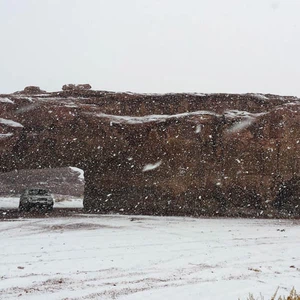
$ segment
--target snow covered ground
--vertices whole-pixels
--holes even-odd
[[[61,199],[64,198],[64,201],[58,200],[60,201],[55,200],[54,207],[57,208],[83,208],[83,200],[78,198],[74,198],[67,196],[63,196],[59,195],[61,196],[54,196],[54,198]],[[0,197],[0,209],[17,209],[19,205],[19,198],[17,197]]]
[[[300,221],[286,220],[223,219],[202,219],[178,217],[161,217],[78,214],[70,217],[31,219],[12,219],[0,222],[0,299],[120,299],[124,300],[143,299],[227,299],[246,299],[250,291],[258,297],[260,293],[268,300],[279,285],[279,294],[287,295],[293,286],[300,291]]]

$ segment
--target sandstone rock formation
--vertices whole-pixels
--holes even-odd
[[[252,94],[235,95],[231,94],[151,94],[117,93],[103,91],[63,89],[65,91],[33,95],[29,98],[22,94],[0,95],[0,172],[7,172],[15,169],[44,168],[75,166],[85,170],[85,185],[84,205],[86,209],[105,213],[109,212],[174,215],[235,215],[268,216],[275,215],[278,210],[295,215],[300,214],[300,188],[295,188],[298,184],[300,161],[300,103],[298,98],[272,95]],[[287,183],[292,187],[288,194],[282,192]]]
[[[32,169],[18,170],[4,173],[0,173],[0,195],[5,196],[11,195],[14,196],[19,196],[24,189],[30,187],[38,187],[50,189],[53,194],[60,195],[64,195],[76,197],[82,197],[84,190],[84,180],[80,178],[80,173],[76,169],[70,168],[53,168],[51,169]]]
[[[62,90],[66,91],[81,90],[89,90],[91,89],[91,85],[89,84],[67,84],[62,86]]]
[[[41,94],[46,92],[42,90],[37,86],[28,86],[26,87],[25,87],[23,91],[22,92],[22,93],[27,94]]]

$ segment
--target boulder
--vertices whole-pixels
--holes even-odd
[[[63,91],[76,91],[89,90],[91,89],[91,85],[89,84],[65,84],[67,85],[63,85],[62,88]]]
[[[45,91],[40,89],[40,87],[36,86],[27,86],[27,88],[26,86],[22,92],[25,94],[42,94],[47,92]]]

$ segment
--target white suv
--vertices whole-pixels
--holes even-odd
[[[29,210],[33,207],[38,208],[44,208],[50,211],[51,210],[53,209],[54,201],[53,197],[50,192],[49,190],[40,188],[29,188],[24,190],[20,197],[19,210],[24,211],[24,210],[28,211]]]

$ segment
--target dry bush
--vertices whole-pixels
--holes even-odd
[[[288,297],[282,296],[277,297],[278,287],[275,293],[271,298],[270,300],[300,300],[300,294],[297,294],[296,290],[293,288],[290,293]],[[253,294],[250,294],[247,300],[264,300],[264,298],[261,294],[260,297],[261,298],[254,298]]]

